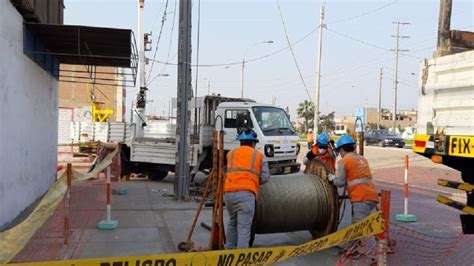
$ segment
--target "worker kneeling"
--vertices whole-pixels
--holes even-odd
[[[324,132],[318,136],[316,144],[311,147],[310,151],[308,151],[304,160],[304,164],[314,159],[317,159],[321,161],[334,173],[335,171],[335,164],[336,156],[334,151],[332,148],[332,144],[328,133]]]
[[[230,249],[239,248],[248,248],[250,239],[252,223],[255,211],[255,203],[258,196],[259,186],[266,183],[270,177],[268,165],[263,154],[255,149],[256,144],[258,141],[256,133],[249,129],[246,129],[239,135],[240,147],[234,149],[227,154],[227,173],[224,184],[224,199],[229,215],[229,221],[227,229],[227,235],[226,248]]]
[[[354,152],[355,150],[355,142],[351,137],[344,135],[339,138],[336,144],[336,152],[338,152],[342,158],[338,163],[336,175],[329,174],[328,178],[338,187],[341,187],[347,185],[347,192],[352,205],[352,224],[359,222],[368,216],[376,207],[378,200],[378,194],[374,185],[370,168],[367,160],[362,156]],[[354,244],[354,241],[353,243],[344,248],[348,248]],[[357,249],[353,250],[358,253]]]

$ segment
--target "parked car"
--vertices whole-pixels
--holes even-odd
[[[375,144],[381,147],[390,146],[396,147],[403,148],[405,144],[405,140],[396,134],[387,130],[371,130],[366,133],[364,138],[367,145],[374,144]]]

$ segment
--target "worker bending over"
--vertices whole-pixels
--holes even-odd
[[[331,144],[329,134],[323,131],[318,137],[315,145],[313,145],[306,155],[304,161],[305,165],[308,161],[314,160],[312,159],[317,159],[321,161],[326,164],[329,169],[334,173],[336,165],[336,156]]]
[[[352,205],[352,224],[362,220],[368,216],[376,207],[378,200],[378,194],[374,185],[370,168],[367,160],[362,156],[354,152],[355,150],[355,142],[350,136],[342,135],[336,143],[336,152],[338,152],[342,158],[337,165],[337,171],[335,175],[330,174],[328,177],[337,187],[341,187],[347,185],[347,192]],[[354,242],[350,243],[352,247]]]
[[[255,203],[258,196],[259,189],[259,185],[265,184],[269,180],[270,176],[268,165],[263,154],[255,149],[256,144],[258,141],[256,133],[251,130],[246,129],[239,135],[240,147],[234,149],[227,154],[227,173],[224,184],[224,199],[229,215],[229,220],[227,229],[226,248],[230,249],[239,248],[248,248],[250,239],[252,223],[255,211]]]

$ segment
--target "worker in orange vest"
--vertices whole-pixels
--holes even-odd
[[[229,220],[227,229],[226,248],[232,249],[237,248],[248,248],[251,234],[251,227],[255,212],[255,203],[258,196],[259,186],[268,182],[270,176],[268,164],[263,154],[255,149],[256,144],[258,141],[256,133],[249,129],[246,129],[239,135],[240,147],[234,149],[227,154],[227,171],[224,186],[224,199],[229,216]]]
[[[355,150],[355,142],[350,136],[342,135],[336,143],[336,152],[338,152],[342,158],[338,163],[337,167],[337,171],[335,175],[331,174],[327,177],[331,181],[338,187],[347,186],[347,191],[352,207],[352,224],[359,222],[368,216],[376,207],[378,200],[378,194],[372,178],[372,174],[367,160],[362,156],[354,152]],[[351,252],[350,256],[355,257],[360,256],[356,247],[352,247],[357,242],[353,242],[343,247],[341,252],[344,252],[351,247]]]
[[[308,150],[312,150],[311,149],[314,143],[314,137],[313,130],[311,129],[309,129],[307,134],[306,136],[307,140],[307,144]]]
[[[317,159],[321,161],[326,164],[329,169],[334,173],[336,164],[336,156],[331,144],[329,134],[323,131],[318,137],[316,143],[308,152],[304,160],[304,164],[314,159]]]

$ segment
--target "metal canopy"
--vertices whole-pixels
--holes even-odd
[[[127,29],[105,28],[68,25],[56,25],[36,23],[30,23],[24,22],[25,29],[41,41],[43,49],[26,50],[25,53],[42,54],[47,54],[55,56],[60,63],[78,65],[105,66],[131,68],[136,68],[136,47],[133,40],[133,32]]]

